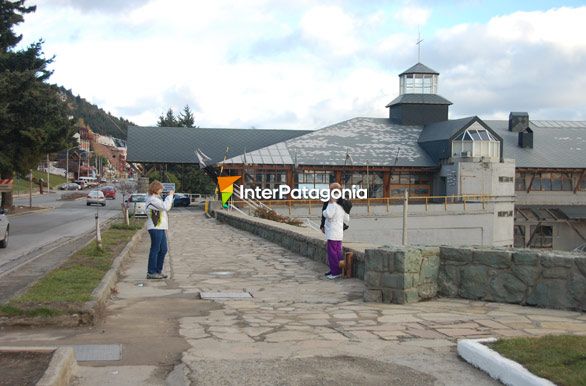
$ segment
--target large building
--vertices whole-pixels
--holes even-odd
[[[451,102],[438,94],[439,73],[419,63],[400,74],[400,95],[388,104],[388,118],[358,117],[310,132],[266,131],[266,136],[250,130],[246,135],[247,146],[231,138],[225,130],[203,129],[200,139],[190,145],[190,163],[197,162],[192,153],[196,145],[204,152],[209,148],[214,154],[213,161],[223,165],[224,173],[241,176],[244,187],[277,188],[280,184],[321,188],[336,180],[346,186],[357,185],[367,188],[370,199],[400,198],[406,189],[412,197],[458,196],[457,200],[463,200],[463,196],[481,196],[491,203],[489,220],[481,228],[482,237],[469,242],[493,245],[508,245],[562,249],[571,249],[586,242],[586,122],[548,121],[531,121],[527,113],[512,112],[507,120],[485,121],[476,116],[449,120],[449,108]],[[172,145],[155,148],[145,143],[144,134],[149,130],[164,136],[166,128],[129,128],[129,161],[146,162],[138,153],[162,154],[158,162],[188,162],[170,158]],[[225,161],[217,154],[229,140],[238,151],[226,152]],[[440,243],[444,238],[439,231],[437,239],[429,243]],[[276,139],[287,132],[290,138]],[[197,131],[191,131],[190,136],[197,138]]]

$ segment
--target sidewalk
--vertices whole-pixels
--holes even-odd
[[[443,299],[409,305],[374,304],[362,302],[363,283],[356,279],[328,281],[322,276],[327,266],[296,255],[264,240],[206,218],[199,211],[173,211],[170,220],[170,262],[165,269],[171,273],[170,279],[162,281],[144,280],[149,243],[147,234],[130,258],[116,296],[109,304],[104,322],[92,329],[29,331],[8,331],[0,337],[0,344],[38,345],[49,342],[53,344],[122,344],[122,361],[80,362],[77,385],[165,384],[165,379],[175,385],[185,375],[195,384],[292,384],[381,384],[414,385],[441,384],[450,385],[473,384],[477,386],[499,384],[456,357],[455,346],[457,339],[466,337],[507,336],[526,336],[560,333],[586,334],[586,314],[453,299]],[[196,299],[199,292],[240,292],[244,290],[252,293],[253,299],[213,301]]]

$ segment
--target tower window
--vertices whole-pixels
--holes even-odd
[[[437,75],[429,74],[405,74],[400,78],[401,92],[403,94],[409,93],[422,94],[433,94],[437,93]]]

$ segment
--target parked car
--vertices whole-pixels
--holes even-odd
[[[190,204],[190,197],[188,194],[180,193],[175,193],[173,202],[174,201],[173,205],[176,207],[188,207]]]
[[[99,190],[103,192],[106,199],[116,199],[116,193],[117,193],[116,189],[112,186],[103,186],[105,187],[101,187],[97,190]]]
[[[81,186],[79,184],[75,183],[71,182],[73,183],[64,183],[60,185],[59,185],[58,189],[61,190],[81,190]]]
[[[130,195],[126,202],[128,206],[129,211],[129,215],[137,217],[143,216],[146,217],[146,201],[147,195],[143,193],[135,193]]]
[[[104,206],[106,205],[105,197],[103,192],[99,190],[92,190],[87,194],[86,198],[86,202],[87,206],[89,206],[93,204],[98,204]]]
[[[9,221],[5,213],[4,209],[0,208],[0,248],[6,248],[7,246],[8,239],[9,235],[9,230],[10,226]]]

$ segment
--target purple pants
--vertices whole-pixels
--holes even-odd
[[[339,275],[342,271],[339,266],[339,261],[343,259],[342,246],[342,240],[327,240],[326,247],[328,262],[330,269],[331,275]]]

